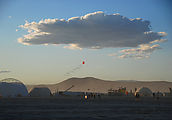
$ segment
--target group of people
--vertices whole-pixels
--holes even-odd
[[[154,99],[155,99],[159,100],[160,96],[158,93],[153,93],[152,95]],[[138,93],[137,94],[136,92],[135,97],[137,101],[140,97],[140,94]]]
[[[100,99],[101,98],[100,94],[90,93],[85,93],[84,98],[85,99],[94,99],[99,98]]]

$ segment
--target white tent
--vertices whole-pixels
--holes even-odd
[[[51,96],[51,92],[49,88],[45,87],[39,87],[41,88],[36,87],[38,88],[34,88],[30,91],[29,96],[34,97],[47,97]]]
[[[145,87],[141,87],[143,88],[138,89],[135,94],[139,94],[141,96],[152,96],[153,93],[152,92],[149,88]]]
[[[27,89],[23,83],[18,80],[11,78],[6,78],[8,79],[1,80],[0,83],[0,96],[5,97],[12,97],[23,96],[27,96],[28,94],[28,93]]]

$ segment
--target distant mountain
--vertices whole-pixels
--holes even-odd
[[[34,87],[46,87],[50,88],[51,91],[54,92],[58,90],[59,91],[63,91],[69,88],[73,85],[75,87],[73,87],[68,91],[78,91],[89,92],[87,91],[94,92],[99,92],[106,93],[110,88],[114,89],[118,89],[120,87],[126,87],[128,91],[133,90],[133,92],[135,88],[146,87],[150,88],[152,91],[157,92],[157,91],[164,92],[169,92],[169,87],[172,87],[172,82],[160,81],[142,81],[128,80],[110,81],[103,80],[92,77],[86,77],[84,78],[70,78],[57,84],[41,85],[27,85],[28,90],[30,90]]]

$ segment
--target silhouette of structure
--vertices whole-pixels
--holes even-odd
[[[73,84],[72,86],[68,88],[64,91],[59,91],[58,94],[61,95],[65,95],[65,93],[66,93],[75,86]],[[57,93],[56,92],[56,94],[57,94]]]
[[[124,96],[128,95],[128,90],[127,92],[126,87],[120,87],[119,89],[115,90],[111,88],[112,89],[108,89],[108,95],[111,96]]]
[[[3,97],[16,97],[27,96],[28,94],[27,88],[26,87],[21,81],[11,78],[6,78],[8,79],[4,79],[0,81],[0,96]]]
[[[139,89],[137,89],[137,92],[136,90],[135,95],[139,94],[137,95],[141,96],[152,96],[153,95],[152,91],[148,88],[147,87],[143,87]]]
[[[38,88],[39,87],[35,88],[34,88],[30,91],[29,96],[34,97],[50,97],[52,95],[50,89],[46,87],[42,87]]]

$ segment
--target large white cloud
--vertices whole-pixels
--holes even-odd
[[[90,13],[80,17],[74,17],[67,19],[69,20],[59,19],[48,19],[42,20],[38,22],[30,22],[32,23],[27,22],[23,25],[19,26],[24,29],[28,30],[28,34],[20,38],[18,38],[18,42],[28,45],[41,44],[61,44],[68,45],[64,48],[77,49],[87,48],[92,49],[110,48],[129,47],[137,47],[143,44],[152,44],[156,42],[157,41],[161,41],[164,36],[166,36],[166,32],[153,32],[150,27],[150,22],[146,20],[142,20],[141,18],[130,19],[126,17],[122,16],[118,14],[107,15],[104,13],[99,11],[99,12]]]

